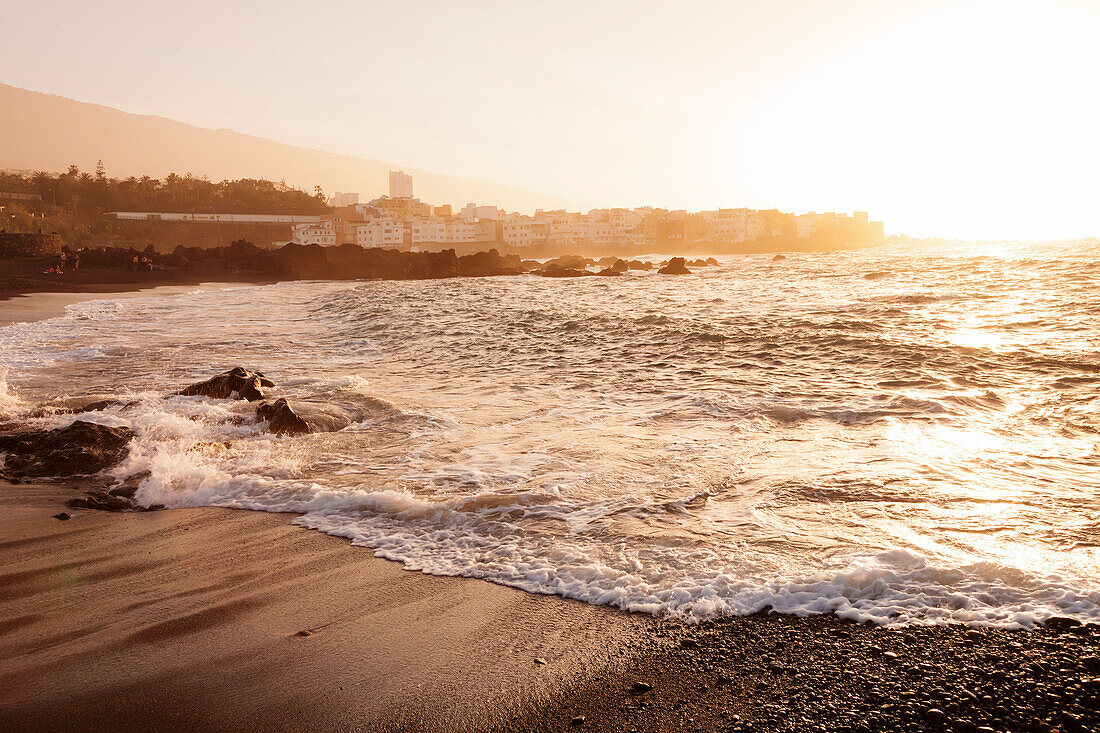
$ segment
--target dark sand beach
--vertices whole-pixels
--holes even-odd
[[[66,485],[2,485],[0,495],[0,730],[480,730],[512,728],[516,718],[552,702],[603,666],[620,663],[645,620],[555,597],[538,596],[480,581],[415,574],[344,541],[290,525],[291,516],[221,509],[203,509],[120,514],[75,509],[67,522],[52,518],[77,491]]]
[[[253,284],[242,282],[210,282],[197,280],[191,283],[169,283],[163,284],[151,283],[147,288],[135,290],[133,283],[113,285],[108,283],[88,285],[82,290],[70,290],[63,287],[56,291],[22,293],[0,290],[0,327],[14,323],[35,321],[62,316],[66,306],[95,299],[97,294],[114,299],[137,297],[161,297],[189,292],[198,288],[214,290]]]
[[[474,579],[423,576],[339,539],[292,526],[290,515],[208,508],[120,514],[74,509],[68,521],[53,518],[80,487],[66,484],[0,485],[0,728],[7,730],[565,730],[840,730],[1085,731],[1100,725],[1100,627],[1057,622],[1037,631],[999,631],[950,626],[886,629],[823,617],[803,619],[765,614],[691,626],[525,592]]]

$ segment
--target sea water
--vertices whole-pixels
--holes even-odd
[[[0,328],[0,371],[6,370],[0,415],[39,427],[57,427],[78,419],[131,427],[137,435],[112,481],[143,474],[136,501],[173,507],[216,506],[301,514],[295,521],[426,573],[467,576],[629,610],[696,620],[769,609],[796,614],[827,613],[884,624],[957,622],[1027,628],[1055,614],[1100,622],[1100,245],[1001,245],[880,249],[848,253],[735,256],[685,277],[637,272],[614,278],[545,279],[532,275],[424,281],[296,282],[162,297],[102,298],[70,306],[63,317]],[[353,422],[337,432],[280,438],[256,420],[254,403],[164,395],[237,365],[260,370],[279,384],[272,396],[340,408]],[[100,413],[37,416],[41,407],[74,398],[110,396],[123,402]]]

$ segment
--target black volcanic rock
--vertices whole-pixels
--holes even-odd
[[[487,251],[464,256],[458,258],[458,274],[465,276],[476,276],[517,274],[523,271],[522,260],[516,255],[501,256],[495,248]]]
[[[71,508],[80,508],[114,512],[141,512],[162,510],[164,506],[159,504],[146,507],[136,503],[132,499],[100,490],[93,490],[85,496],[68,500],[65,504]]]
[[[293,435],[311,433],[336,432],[364,419],[365,415],[364,411],[342,406],[306,400],[290,403],[285,399],[281,398],[272,402],[264,402],[257,406],[256,415],[258,420],[267,422],[271,431],[280,434]]]
[[[562,278],[592,276],[596,274],[584,269],[579,269],[554,265],[549,265],[537,273],[540,275],[546,277]]]
[[[271,431],[278,434],[291,435],[306,434],[312,432],[309,425],[287,402],[283,397],[271,403],[263,402],[257,407],[256,414],[258,419],[268,422]]]
[[[265,399],[264,388],[273,387],[275,383],[259,372],[252,372],[239,366],[203,382],[193,384],[175,393],[182,396],[203,396],[219,399],[244,399],[250,401],[256,401]]]
[[[670,259],[667,265],[658,270],[658,274],[670,274],[674,275],[687,274],[692,274],[690,270],[687,269],[685,259],[682,257],[675,257]]]
[[[576,255],[563,255],[547,262],[544,267],[547,268],[556,267],[570,269],[583,269],[589,265],[596,264],[594,260]]]
[[[0,436],[0,451],[6,454],[4,467],[7,474],[16,478],[69,476],[96,473],[118,464],[128,454],[128,445],[135,434],[129,429],[112,427],[76,420],[69,426],[52,430],[16,433]]]

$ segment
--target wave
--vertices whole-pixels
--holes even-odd
[[[802,616],[831,613],[849,620],[887,625],[960,623],[1007,628],[1031,628],[1051,617],[1069,615],[1086,620],[1100,620],[1100,590],[1091,590],[1056,575],[1034,575],[987,563],[955,568],[932,566],[920,557],[901,550],[851,560],[843,569],[820,572],[809,576],[742,578],[720,573],[666,577],[675,560],[669,557],[662,574],[651,571],[653,560],[620,556],[618,565],[591,561],[582,547],[563,544],[531,550],[467,531],[469,519],[447,507],[392,494],[359,500],[359,505],[383,513],[375,516],[356,516],[324,508],[295,519],[297,524],[351,540],[353,544],[372,548],[377,556],[404,563],[408,568],[431,574],[475,577],[537,593],[554,594],[590,603],[696,622],[724,616],[753,614],[765,610]],[[430,532],[415,529],[426,520],[433,525]]]

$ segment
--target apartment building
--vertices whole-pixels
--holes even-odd
[[[324,220],[314,223],[306,223],[294,225],[292,229],[293,235],[291,240],[295,243],[305,245],[336,246],[337,242],[337,232],[332,220]]]

